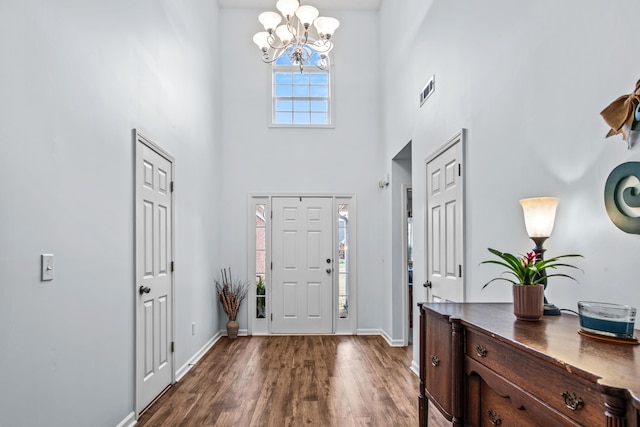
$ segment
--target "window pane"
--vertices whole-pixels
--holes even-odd
[[[311,84],[315,84],[326,85],[328,84],[328,74],[326,73],[312,73],[310,78]]]
[[[262,204],[256,204],[256,222],[255,226],[256,238],[256,256],[255,260],[256,274],[256,318],[265,318],[266,294],[265,290],[266,256],[266,220],[265,215],[266,205]]]
[[[278,99],[280,100],[276,100],[276,105],[275,103],[276,111],[294,111],[292,110],[293,106],[293,103],[291,99],[286,100],[282,100]]]
[[[290,52],[290,48],[289,51],[283,54],[275,61],[275,64],[280,65],[292,65],[292,62],[288,54]]]
[[[278,97],[291,97],[292,95],[292,86],[276,85],[275,88],[275,96]]]
[[[328,102],[326,101],[312,101],[311,104],[311,111],[316,112],[327,112],[328,110]]]
[[[309,74],[301,74],[297,73],[299,74],[294,74],[293,79],[295,85],[308,85],[309,83]]]
[[[292,113],[288,112],[276,112],[275,123],[278,124],[292,124]]]
[[[299,112],[306,112],[310,111],[310,101],[308,100],[297,100],[293,102],[294,106],[294,111]]]
[[[311,123],[314,124],[328,124],[327,115],[326,113],[311,113]]]
[[[293,117],[294,115],[294,124],[310,124],[310,118],[309,113],[302,113],[294,112]]]
[[[276,72],[275,75],[275,80],[276,84],[291,84],[292,82],[292,74],[288,72]]]
[[[293,89],[293,96],[296,97],[309,97],[309,86],[294,86]]]
[[[328,97],[328,87],[326,86],[311,86],[311,96],[316,97]]]
[[[349,228],[349,205],[345,204],[340,204],[338,208],[338,246],[339,275],[338,273],[339,285],[338,306],[340,318],[349,318],[349,275],[348,271],[349,259],[349,238],[348,234]]]

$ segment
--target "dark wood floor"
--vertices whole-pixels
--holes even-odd
[[[410,369],[412,355],[410,347],[403,348],[391,347],[379,336],[272,336],[268,337],[240,337],[233,341],[224,337],[178,382],[141,415],[136,427],[171,426],[412,426],[418,425],[418,378]]]

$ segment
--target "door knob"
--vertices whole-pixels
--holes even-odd
[[[423,284],[424,287],[427,288],[432,288],[432,282],[428,280],[428,281]]]
[[[141,295],[145,293],[150,293],[151,289],[148,287],[144,287],[146,286],[141,285],[139,289],[140,296]]]
[[[330,268],[327,268],[326,271],[329,275],[332,271]]]

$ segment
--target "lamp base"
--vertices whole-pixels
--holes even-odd
[[[561,312],[559,308],[553,304],[549,303],[545,303],[544,306],[543,314],[546,315],[561,315]]]

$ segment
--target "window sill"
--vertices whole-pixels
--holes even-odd
[[[324,125],[318,124],[301,125],[281,124],[270,124],[269,123],[268,128],[301,129],[309,128],[310,129],[335,129],[335,125],[333,124]]]

